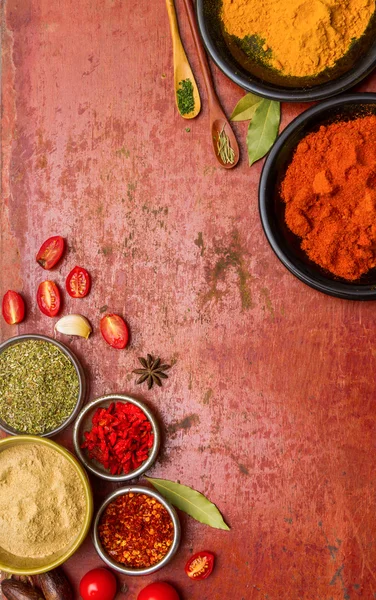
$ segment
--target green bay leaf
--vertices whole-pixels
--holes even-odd
[[[252,119],[257,109],[264,100],[263,98],[251,93],[247,93],[243,98],[241,98],[235,107],[232,114],[230,118],[233,121],[243,121]]]
[[[208,500],[205,496],[190,487],[167,480],[146,477],[147,480],[172,504],[198,521],[214,528],[226,530],[230,529],[224,521],[222,515],[215,505]]]
[[[246,139],[250,166],[257,161],[265,156],[271,148],[275,141],[278,135],[280,120],[280,102],[263,99],[265,100],[258,106],[253,118],[249,126]]]

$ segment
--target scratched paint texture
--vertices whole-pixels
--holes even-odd
[[[241,165],[231,173],[218,169],[212,156],[205,96],[203,112],[195,121],[185,122],[177,115],[173,101],[171,42],[163,0],[133,2],[126,0],[7,0],[2,4],[2,193],[0,262],[1,294],[9,288],[22,290],[28,305],[27,321],[16,329],[1,323],[1,339],[29,331],[52,335],[54,322],[40,314],[34,301],[38,284],[48,275],[63,288],[66,274],[78,263],[92,272],[93,287],[89,297],[81,302],[65,297],[64,312],[80,312],[88,316],[96,329],[90,340],[68,340],[81,359],[90,380],[90,398],[109,392],[128,392],[144,399],[157,413],[165,432],[163,450],[150,475],[178,480],[203,492],[220,507],[232,531],[216,531],[182,516],[184,534],[181,549],[171,564],[152,578],[125,578],[132,600],[146,583],[159,578],[175,583],[183,600],[278,600],[376,599],[375,493],[375,304],[349,303],[320,295],[294,279],[275,258],[263,235],[257,210],[257,188],[262,164],[249,168],[244,157],[245,126],[235,126],[244,153]],[[148,392],[137,387],[131,374],[139,356],[151,352],[175,363],[165,387]],[[119,352],[106,346],[97,329],[104,308],[125,315],[133,334],[128,350]],[[43,272],[34,261],[40,243],[54,233],[63,235],[69,244],[65,259],[52,274]],[[182,570],[191,552],[208,548],[217,554],[216,572],[204,583],[191,583]],[[101,564],[89,539],[66,567],[76,587],[85,570]],[[229,112],[243,93],[214,68],[215,81],[225,109]],[[183,37],[202,90],[203,86],[182,4],[177,1]],[[113,487],[92,478],[97,503]],[[305,106],[283,106],[283,126]],[[360,89],[376,91],[376,78],[370,78]],[[71,448],[71,430],[56,439]]]

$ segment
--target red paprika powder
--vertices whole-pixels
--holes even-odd
[[[281,197],[286,204],[285,219],[289,229],[302,239],[301,246],[310,259],[335,275],[350,281],[356,280],[376,265],[376,116],[372,115],[347,122],[343,121],[320,127],[318,131],[305,137],[298,145],[281,187]]]

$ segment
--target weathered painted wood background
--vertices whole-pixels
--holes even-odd
[[[232,173],[218,168],[212,155],[205,93],[203,112],[189,124],[178,116],[173,102],[171,39],[163,0],[132,2],[128,0],[3,0],[2,149],[2,197],[0,266],[2,295],[8,288],[22,290],[28,305],[28,319],[17,329],[1,324],[1,339],[26,331],[52,335],[54,322],[38,312],[35,299],[37,286],[46,276],[34,260],[41,242],[51,235],[62,234],[70,245],[65,259],[51,275],[63,290],[66,275],[76,263],[87,268],[94,278],[90,297],[80,302],[65,297],[64,312],[82,312],[92,321],[96,333],[88,340],[69,341],[82,360],[90,381],[90,398],[113,391],[134,394],[146,400],[157,413],[165,431],[163,450],[151,473],[195,487],[217,503],[231,527],[231,532],[216,531],[183,517],[184,540],[177,556],[167,568],[149,579],[128,578],[130,600],[150,581],[160,579],[175,583],[183,600],[324,600],[376,598],[375,496],[375,381],[376,363],[375,304],[352,303],[323,296],[295,280],[275,258],[262,232],[257,209],[257,188],[262,164],[249,168],[245,156],[245,124],[235,125],[244,159]],[[131,374],[139,356],[150,352],[176,362],[166,386],[149,392],[137,387]],[[114,351],[102,341],[97,324],[104,308],[124,315],[132,330],[132,341],[127,351]],[[215,572],[205,583],[190,582],[182,569],[191,552],[209,548],[218,557]],[[66,567],[76,585],[87,569],[101,564],[89,539]],[[243,93],[214,68],[215,82],[224,106],[229,113]],[[204,89],[182,3],[177,1],[183,37],[200,85]],[[305,106],[283,106],[283,126]],[[112,487],[92,479],[98,502]],[[376,78],[370,78],[360,89],[376,91]],[[58,440],[72,448],[70,430]]]

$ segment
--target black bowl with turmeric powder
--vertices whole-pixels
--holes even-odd
[[[276,255],[292,274],[311,287],[326,294],[345,299],[356,300],[376,300],[376,94],[366,93],[349,95],[329,100],[309,109],[294,120],[282,133],[265,162],[260,182],[259,195],[259,206],[262,225],[267,238]]]
[[[271,99],[292,102],[321,100],[345,91],[359,83],[376,67],[376,21],[375,4],[373,0],[353,0],[349,3],[339,2],[334,5],[315,0],[197,0],[196,5],[198,25],[205,45],[211,57],[220,69],[233,81],[246,90]]]

